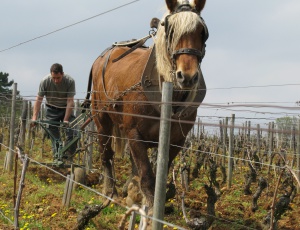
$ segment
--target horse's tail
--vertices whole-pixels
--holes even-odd
[[[81,106],[82,107],[83,107],[82,113],[83,111],[84,113],[86,109],[90,107],[91,102],[90,98],[92,85],[92,68],[91,68],[89,76],[89,78],[87,90],[87,94],[84,101]]]
[[[126,141],[124,132],[122,130],[121,131],[117,125],[114,125],[113,130],[113,135],[114,137],[112,143],[112,147],[117,155],[121,157],[123,157],[125,153],[127,144]]]
[[[83,103],[82,102],[82,107],[85,108],[81,111],[84,112],[85,112],[86,109],[90,107],[91,103],[90,97],[91,93],[92,85],[92,76],[93,64],[92,67],[90,71],[88,85],[87,90],[87,94],[85,99]],[[104,50],[101,54],[94,62],[94,64],[99,57],[103,57],[103,56],[108,50],[112,48],[111,46],[109,49],[108,47],[105,51]]]

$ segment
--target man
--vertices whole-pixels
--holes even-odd
[[[44,96],[46,97],[46,119],[50,121],[61,122],[67,123],[71,122],[76,118],[73,114],[74,103],[75,87],[75,82],[73,78],[63,72],[63,68],[61,64],[56,63],[51,66],[50,70],[50,74],[44,77],[40,83],[39,89],[35,104],[34,104],[32,120],[33,121],[32,126],[34,126],[39,114],[41,106]],[[60,138],[59,126],[55,125],[49,125],[49,130],[57,140]],[[76,142],[70,148],[62,157],[71,159],[76,150]],[[67,137],[67,141],[73,140],[74,131],[71,129],[67,129],[66,133]],[[55,154],[55,143],[51,138],[52,142],[52,148]]]

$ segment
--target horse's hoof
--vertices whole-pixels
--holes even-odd
[[[134,204],[140,205],[139,204],[141,203],[142,199],[142,194],[140,190],[139,183],[140,183],[140,179],[139,178],[135,176],[135,178],[134,176],[128,186],[127,192],[126,203],[128,207],[130,207]]]

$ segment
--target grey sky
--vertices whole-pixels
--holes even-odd
[[[209,28],[210,35],[207,45],[206,56],[201,64],[208,90],[204,103],[210,105],[216,103],[264,103],[268,105],[289,106],[296,106],[295,102],[299,100],[300,46],[300,0],[255,0],[251,1],[239,0],[208,0],[202,15]],[[57,62],[63,64],[65,72],[74,77],[76,81],[77,94],[76,98],[80,99],[84,98],[87,86],[89,72],[93,62],[102,51],[114,42],[134,38],[140,38],[146,36],[149,30],[149,23],[152,17],[161,18],[164,12],[165,0],[140,0],[116,10],[25,44],[0,53],[0,71],[9,73],[11,79],[18,83],[18,89],[24,97],[36,95],[39,83],[42,77],[47,74],[52,63]],[[48,1],[30,0],[22,1],[1,0],[1,22],[0,50],[5,49],[72,24],[131,2],[130,0],[99,1],[93,0],[88,1],[70,0],[59,1],[55,0]],[[249,108],[252,112],[239,112],[240,108],[230,108],[234,110],[224,110],[219,107],[208,107],[204,104],[199,110],[199,115],[229,116],[234,112],[236,116],[259,117],[279,117],[291,112],[297,114],[299,110],[281,110],[264,107],[263,109]],[[246,86],[266,86],[269,85],[280,85],[278,86],[241,88],[234,87]],[[270,111],[282,112],[283,114],[269,114]],[[257,112],[267,112],[263,115]]]

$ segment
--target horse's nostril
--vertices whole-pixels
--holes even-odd
[[[198,81],[199,76],[197,72],[194,76],[193,81],[194,84],[198,82]]]
[[[182,83],[182,81],[183,83],[185,79],[184,76],[183,76],[181,71],[178,71],[176,77],[178,81]]]

